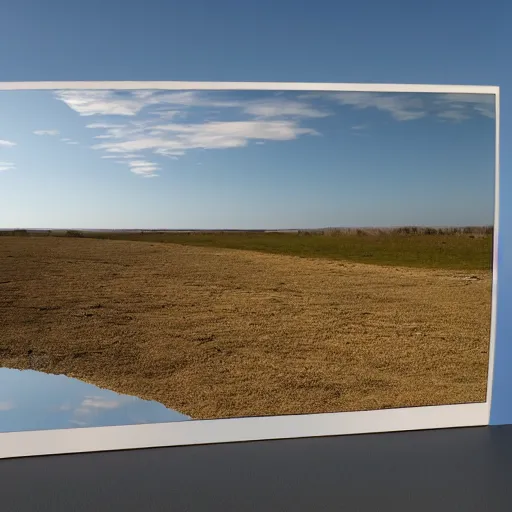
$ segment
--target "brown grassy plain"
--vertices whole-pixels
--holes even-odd
[[[158,401],[193,418],[210,418],[364,410],[408,406],[436,405],[485,401],[490,325],[491,273],[378,266],[227,249],[125,241],[42,237],[1,237],[0,246],[0,366],[65,374],[115,391]]]

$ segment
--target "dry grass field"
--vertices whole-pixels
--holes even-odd
[[[426,269],[376,265],[220,248],[131,241],[76,238],[1,236],[0,242],[0,366],[65,374],[109,389],[154,400],[194,418],[211,418],[363,410],[395,407],[477,402],[485,400],[490,328],[491,273],[487,270]]]

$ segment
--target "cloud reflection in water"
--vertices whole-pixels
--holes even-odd
[[[190,419],[186,416],[167,408],[156,402],[142,400],[136,397],[118,394],[62,375],[51,375],[35,371],[0,368],[0,432],[47,430],[85,427],[114,426],[182,421]]]

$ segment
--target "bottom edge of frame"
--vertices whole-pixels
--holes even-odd
[[[485,426],[489,424],[489,405],[484,403],[406,408],[371,411],[286,416],[255,417],[136,425],[64,429],[0,433],[0,459],[35,456],[151,448],[299,438],[349,435],[464,427]]]

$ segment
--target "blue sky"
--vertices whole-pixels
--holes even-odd
[[[294,0],[260,0],[256,1],[212,0],[126,0],[121,3],[92,0],[82,2],[63,0],[4,0],[4,9],[0,18],[0,44],[5,50],[0,56],[0,79],[5,80],[184,80],[373,82],[497,84],[511,74],[498,63],[509,54],[511,5],[507,0],[452,0],[406,1],[402,0],[342,2],[335,0],[318,0],[299,4]]]
[[[423,83],[505,85],[511,76],[507,52],[508,19],[512,13],[510,2],[465,0],[417,2],[365,0],[356,3],[321,0],[298,7],[293,0],[262,0],[255,2],[191,0],[187,2],[154,0],[117,3],[92,0],[87,2],[11,0],[0,18],[0,47],[10,49],[0,54],[0,80],[184,80]],[[381,222],[477,223],[489,221],[489,182],[481,188],[473,173],[489,173],[489,161],[476,171],[476,164],[485,158],[481,146],[489,136],[466,146],[468,188],[456,197],[468,197],[472,206],[455,201],[449,185],[433,191],[434,181],[427,182],[426,161],[416,162],[418,182],[431,195],[430,210],[417,199],[420,191],[406,180],[400,185],[407,195],[403,208],[411,206],[407,220],[394,206],[389,184],[380,188],[381,177],[364,190],[365,215],[345,213],[355,199],[347,199],[346,182],[339,188],[332,172],[328,181],[315,180],[294,180],[302,171],[297,167],[311,166],[314,153],[306,150],[314,144],[324,148],[329,135],[315,138],[305,135],[291,141],[219,151],[205,151],[200,165],[191,165],[197,152],[191,151],[179,162],[155,160],[162,168],[158,178],[138,179],[120,165],[99,166],[98,152],[90,150],[92,131],[83,133],[84,119],[64,104],[58,106],[34,92],[22,97],[52,118],[33,118],[26,131],[55,128],[80,144],[60,147],[59,165],[47,152],[51,146],[49,138],[29,139],[40,155],[33,151],[16,160],[17,171],[1,173],[0,225],[34,225],[30,211],[37,211],[37,224],[116,227],[187,226],[216,227],[227,223],[247,227],[375,223],[375,209]],[[368,164],[359,176],[376,171],[369,144],[387,144],[423,133],[437,143],[446,162],[462,159],[460,144],[449,156],[443,144],[463,137],[475,141],[476,123],[488,120],[475,118],[463,123],[433,127],[432,119],[394,123],[388,114],[389,128],[378,131],[375,125],[372,138],[345,133],[338,138],[351,144],[344,148],[342,161],[329,150],[325,155],[326,171],[352,164],[356,156]],[[375,114],[376,123],[385,123],[387,113],[373,109],[359,110],[347,108],[340,132]],[[267,162],[282,163],[278,155],[294,155],[299,162],[294,171],[284,165],[279,168],[281,178],[271,177]],[[205,211],[215,190],[216,210],[209,209],[207,223],[182,206],[201,204]],[[339,117],[301,120],[309,126],[321,125],[324,132]],[[36,161],[44,167],[38,179],[21,179],[28,166],[34,174]],[[506,92],[502,94],[503,138],[510,107]],[[394,156],[400,159],[402,171],[409,163],[406,144]],[[252,199],[243,200],[241,179],[254,190]],[[288,202],[277,202],[281,186],[286,181]],[[2,149],[1,162],[11,162],[15,152]],[[508,147],[502,146],[502,165],[510,155]],[[266,197],[258,201],[257,191],[265,185]],[[371,200],[381,188],[381,203]],[[240,168],[243,158],[243,171],[230,175],[235,167]],[[343,207],[335,202],[334,196],[343,197]],[[0,100],[5,113],[10,100]],[[350,181],[357,192],[361,180]],[[452,181],[461,171],[451,168]],[[317,210],[321,193],[323,214]],[[89,212],[85,220],[79,212]],[[236,205],[236,224],[232,213]],[[21,154],[23,145],[14,148]],[[20,186],[26,191],[19,197]]]
[[[493,224],[495,118],[494,95],[445,94],[261,91],[166,91],[64,90],[60,91],[2,91],[0,97],[0,217],[5,228],[134,228],[138,229],[309,228],[332,226],[469,225]]]

